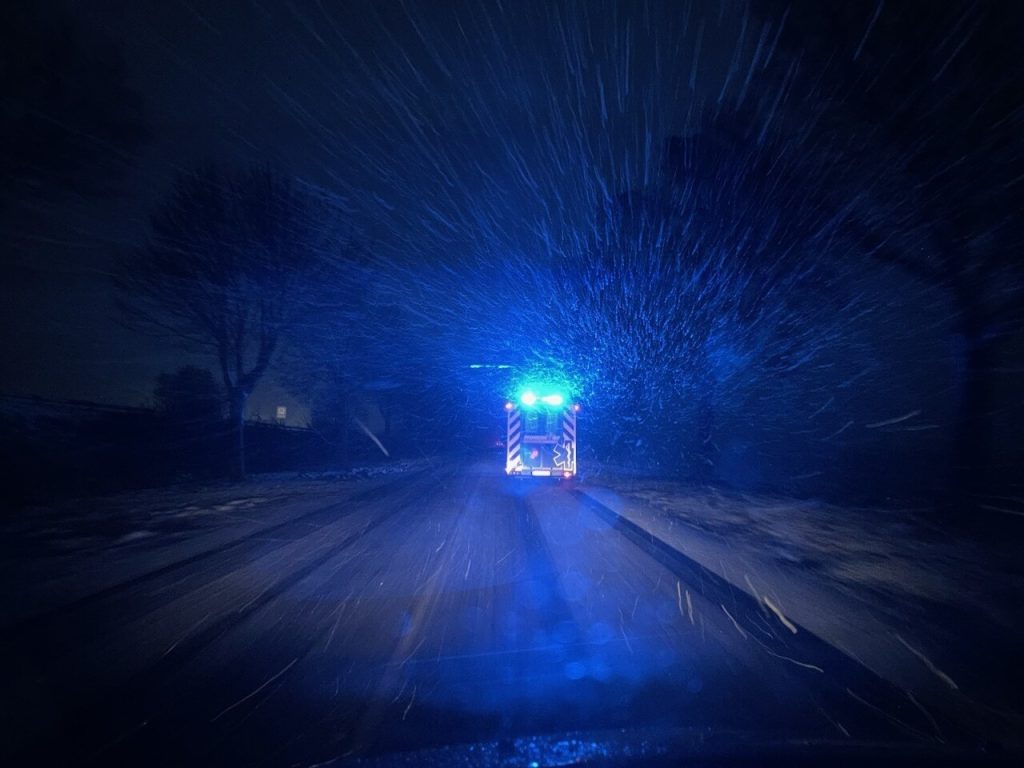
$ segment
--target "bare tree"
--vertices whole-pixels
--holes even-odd
[[[128,326],[175,338],[192,350],[210,353],[217,360],[227,400],[235,455],[231,471],[236,478],[245,475],[244,414],[248,398],[278,352],[283,336],[308,314],[319,286],[324,284],[331,261],[332,207],[298,182],[265,169],[224,172],[211,167],[179,177],[168,197],[153,216],[148,244],[123,259],[116,279],[121,313]]]

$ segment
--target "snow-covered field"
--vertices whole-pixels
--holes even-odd
[[[127,581],[143,573],[295,517],[323,505],[325,497],[388,482],[391,477],[431,466],[429,458],[364,466],[332,472],[267,474],[254,476],[241,483],[186,484],[62,502],[51,506],[27,508],[0,521],[0,627]]]
[[[1019,612],[1024,594],[1024,573],[1015,541],[982,544],[949,534],[929,520],[926,509],[845,508],[821,502],[698,489],[676,482],[638,477],[607,470],[595,475],[585,492],[767,605],[769,601],[787,616],[920,699],[973,718],[998,718],[1008,734],[1024,732],[1024,697],[1015,681],[1020,647],[1024,644]]]

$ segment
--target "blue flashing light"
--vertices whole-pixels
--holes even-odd
[[[526,407],[531,407],[539,405],[543,405],[551,407],[561,407],[565,405],[566,401],[566,397],[555,389],[547,387],[538,387],[534,386],[523,390],[519,396],[519,402]],[[538,395],[538,391],[545,394]]]

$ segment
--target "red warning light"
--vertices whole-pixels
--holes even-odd
[[[513,403],[509,402],[506,402],[505,407],[504,405],[505,410],[509,411],[513,409]]]
[[[563,477],[567,479],[572,477],[572,473],[568,471],[564,471],[563,473]]]
[[[575,412],[579,412],[580,410],[580,406],[579,404],[575,404],[572,406],[572,410]]]

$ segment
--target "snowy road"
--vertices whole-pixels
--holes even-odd
[[[212,530],[146,535],[111,552],[63,555],[53,561],[65,572],[47,580],[51,603],[40,613],[25,608],[4,626],[4,753],[17,762],[44,758],[108,764],[308,764],[343,757],[531,734],[597,729],[665,727],[764,738],[949,740],[957,731],[783,614],[777,606],[756,600],[601,505],[582,489],[507,480],[483,462],[460,472],[433,469],[337,486],[297,498],[281,495],[232,523]],[[34,576],[27,562],[4,565],[8,585],[19,582],[31,608]],[[97,577],[115,562],[121,577]]]

